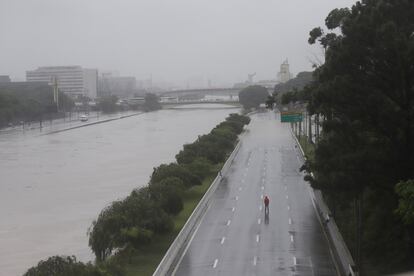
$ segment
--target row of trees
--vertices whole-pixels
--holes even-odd
[[[17,89],[5,88],[0,88],[0,128],[9,125],[7,124],[23,121],[29,121],[40,120],[57,113],[57,106],[53,99],[53,93],[52,89],[44,89],[44,87],[36,87],[29,90],[22,87]],[[69,110],[74,107],[74,102],[64,94],[60,93],[59,110]]]
[[[31,268],[25,275],[44,275],[39,272],[45,269],[55,269],[57,264],[64,272],[52,275],[69,275],[70,269],[77,269],[82,272],[75,275],[106,275],[97,273],[108,273],[108,275],[123,275],[122,269],[118,268],[127,260],[123,257],[130,252],[149,244],[158,237],[172,232],[174,228],[173,218],[183,209],[183,201],[186,191],[197,185],[201,185],[204,179],[212,175],[215,167],[222,163],[233,149],[237,140],[237,136],[243,131],[243,127],[251,121],[248,117],[232,113],[226,120],[215,127],[209,134],[200,136],[195,142],[186,145],[176,156],[177,162],[161,165],[153,170],[148,186],[134,190],[126,198],[113,202],[100,213],[98,217],[92,224],[88,232],[89,236],[89,245],[96,256],[97,266],[80,263],[69,257],[53,257],[46,261],[39,263],[37,267]],[[94,271],[89,274],[84,273]]]
[[[314,158],[306,164],[306,169],[314,174],[306,177],[314,188],[321,189],[333,211],[337,222],[349,246],[360,269],[360,274],[377,275],[402,268],[410,263],[414,254],[414,98],[414,2],[407,0],[362,0],[349,9],[334,9],[325,20],[328,33],[321,28],[314,28],[310,33],[309,44],[319,42],[325,50],[325,63],[317,68],[314,73],[315,81],[302,91],[289,93],[284,103],[300,99],[307,102],[309,112],[321,118],[323,133],[315,152]]]

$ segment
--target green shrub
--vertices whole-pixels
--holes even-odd
[[[182,180],[184,186],[188,188],[197,185],[201,185],[201,180],[187,169],[185,167],[175,163],[174,163],[167,164],[163,164],[156,168],[154,168],[153,174],[152,174],[150,182],[153,183],[158,183],[162,181],[164,179],[170,177],[176,177]]]

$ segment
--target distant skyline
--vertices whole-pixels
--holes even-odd
[[[192,83],[207,84],[210,79],[213,86],[229,86],[236,82],[241,82],[247,80],[247,74],[257,72],[255,80],[275,79],[281,63],[288,57],[292,73],[312,70],[310,60],[322,57],[320,47],[307,45],[309,31],[316,26],[323,26],[326,17],[333,8],[349,7],[357,1],[351,0],[316,0],[312,1],[296,0],[287,1],[275,0],[175,0],[169,1],[153,0],[3,0],[0,3],[0,32],[2,37],[0,51],[0,75],[10,75],[13,80],[24,80],[26,71],[42,66],[79,65],[86,68],[96,68],[103,71],[115,71],[124,76],[134,76],[138,79],[148,79],[152,76],[154,83],[161,82],[183,87]]]

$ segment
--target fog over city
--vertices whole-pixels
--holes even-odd
[[[245,81],[248,73],[257,72],[257,79],[274,79],[282,62],[288,57],[293,73],[312,69],[310,60],[322,57],[320,48],[307,45],[308,32],[314,27],[323,25],[323,21],[330,10],[339,7],[348,7],[355,2],[351,0],[317,0],[313,1],[297,0],[286,1],[276,0],[249,1],[245,0],[176,0],[172,1],[150,0],[70,0],[1,0],[0,5],[0,31],[1,35],[0,74],[10,75],[13,80],[25,80],[25,71],[34,69],[41,66],[75,65],[102,70],[113,70],[142,79],[148,79],[152,75],[154,82],[162,82],[182,87],[186,85],[206,85],[209,79],[213,86],[231,86],[236,82]]]

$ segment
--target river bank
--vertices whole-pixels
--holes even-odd
[[[183,144],[194,141],[199,134],[208,132],[229,114],[235,112],[235,109],[212,110],[183,110],[161,110],[110,122],[50,135],[39,135],[39,131],[15,132],[0,135],[0,172],[2,179],[0,192],[0,275],[19,275],[42,259],[55,254],[76,255],[82,261],[93,260],[93,255],[87,245],[87,229],[100,210],[112,201],[128,194],[133,188],[146,185],[153,168],[162,163],[171,162]]]

